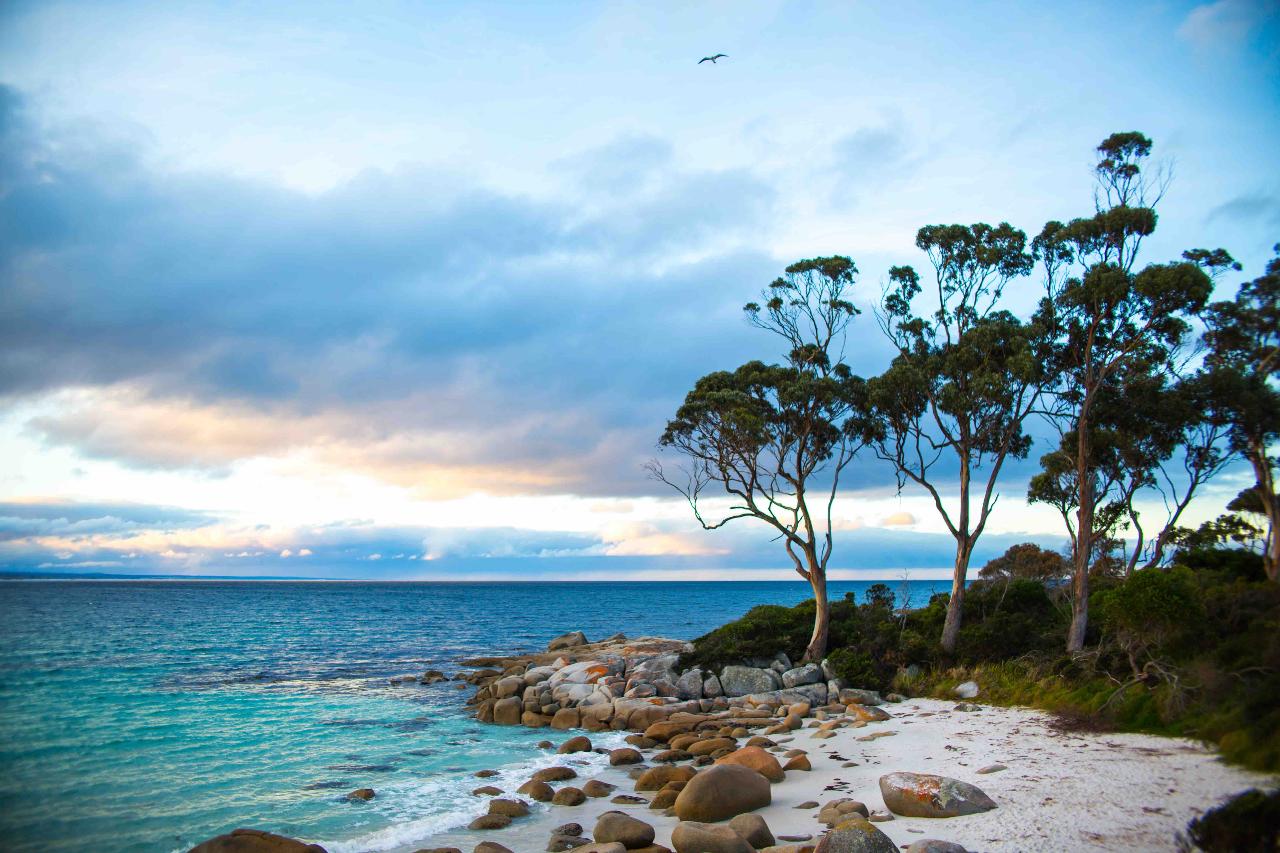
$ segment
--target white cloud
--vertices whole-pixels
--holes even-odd
[[[1217,0],[1197,6],[1190,11],[1176,32],[1178,36],[1200,48],[1231,47],[1243,41],[1253,29],[1275,13],[1276,4],[1257,0]]]

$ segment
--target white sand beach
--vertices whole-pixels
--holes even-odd
[[[913,771],[949,776],[977,785],[999,804],[994,811],[949,819],[896,818],[876,825],[901,847],[927,837],[960,843],[971,851],[1176,850],[1175,835],[1188,821],[1233,794],[1250,787],[1276,784],[1274,778],[1224,764],[1211,749],[1192,741],[1134,734],[1061,732],[1052,726],[1050,715],[1031,709],[980,706],[976,711],[958,712],[953,701],[915,699],[886,707],[893,719],[859,728],[840,728],[828,739],[813,738],[816,730],[807,728],[774,738],[781,750],[807,749],[813,771],[791,771],[783,782],[772,785],[772,804],[760,811],[775,836],[819,836],[825,828],[816,821],[818,808],[797,808],[801,803],[849,797],[862,801],[872,812],[885,809],[877,783],[880,776],[891,771]],[[618,805],[603,797],[573,808],[532,803],[533,813],[502,830],[447,832],[397,848],[405,853],[425,847],[456,846],[468,851],[479,840],[492,840],[520,853],[541,853],[553,827],[568,822],[580,823],[588,837],[599,814],[615,808],[654,825],[657,844],[669,845],[677,819],[642,805]],[[626,768],[607,768],[567,784],[580,785],[591,777],[618,785],[617,795],[634,793]],[[621,733],[592,735],[596,745],[619,745]],[[575,756],[547,756],[547,762],[573,765]],[[979,775],[978,770],[994,764],[1006,765],[1002,771]],[[476,797],[475,814],[484,813],[486,797]],[[889,733],[871,740],[862,740],[874,733]]]

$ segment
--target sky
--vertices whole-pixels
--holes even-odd
[[[1113,130],[1143,130],[1175,175],[1144,259],[1163,262],[1194,246],[1227,247],[1245,267],[1220,293],[1261,272],[1280,231],[1280,3],[1244,1],[1108,3],[364,3],[5,2],[0,13],[0,570],[399,579],[793,579],[768,531],[747,521],[704,533],[682,500],[644,474],[663,427],[697,377],[753,359],[780,359],[777,342],[745,323],[740,308],[795,259],[847,253],[860,267],[849,363],[864,375],[882,370],[890,356],[871,312],[893,264],[923,265],[913,237],[922,224],[1008,221],[1034,234],[1045,221],[1090,213],[1092,148]],[[836,504],[835,578],[947,577],[954,547],[927,499],[866,458],[856,463]],[[1041,447],[1008,471],[978,561],[1023,540],[1060,548],[1065,538],[1058,516],[1023,499]],[[1213,517],[1248,478],[1233,468],[1206,489],[1190,520]],[[1010,288],[1012,307],[1032,305],[1040,285],[1029,277]]]

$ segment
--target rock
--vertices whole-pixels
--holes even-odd
[[[964,699],[971,699],[976,698],[979,694],[979,685],[974,681],[967,681],[954,688],[953,693],[957,698]]]
[[[656,753],[651,757],[651,761],[658,763],[673,763],[686,760],[692,757],[691,754],[682,750],[670,749]]]
[[[425,848],[415,851],[415,853],[463,853],[459,848],[449,847],[439,847],[437,848]]]
[[[553,788],[544,781],[531,779],[522,785],[517,789],[517,793],[527,796],[536,801],[541,802],[548,802],[552,800],[555,792]]]
[[[511,824],[512,819],[506,815],[496,814],[487,814],[475,818],[467,827],[472,830],[487,830],[502,829],[507,827]]]
[[[501,678],[492,684],[490,688],[495,699],[501,699],[514,696],[519,692],[522,693],[525,686],[524,680],[522,676],[510,676]]]
[[[592,798],[599,798],[607,796],[613,792],[617,786],[597,779],[591,779],[583,785],[583,791],[586,796]]]
[[[527,804],[522,801],[513,799],[495,799],[490,801],[488,811],[492,815],[503,815],[510,818],[523,817],[529,815],[529,809]]]
[[[347,796],[348,800],[368,801],[373,799],[376,795],[374,789],[370,788],[361,788],[350,792]]]
[[[581,853],[626,853],[626,849],[620,842],[609,842],[605,843],[595,842],[576,848]]]
[[[812,771],[812,766],[810,760],[806,755],[799,755],[790,759],[782,768],[783,772],[796,771]]]
[[[898,847],[889,837],[863,817],[851,817],[820,839],[815,849],[815,853],[898,853]]]
[[[577,772],[571,768],[564,766],[553,766],[538,770],[531,776],[531,781],[550,782],[566,781],[577,777]]]
[[[718,826],[704,822],[682,821],[673,829],[671,837],[676,853],[754,853],[754,850],[746,840],[729,826]]]
[[[880,776],[879,787],[886,806],[897,815],[912,817],[945,818],[972,814],[988,811],[997,807],[996,803],[975,786],[952,778],[928,774],[905,772],[896,772]]]
[[[637,780],[635,786],[635,791],[658,791],[671,782],[678,781],[687,782],[693,778],[697,772],[692,767],[666,765],[645,770]]]
[[[847,709],[849,714],[857,719],[867,722],[873,722],[886,721],[893,718],[891,714],[876,706],[866,706],[859,704],[850,704]]]
[[[498,775],[498,771],[490,769],[481,769],[483,770],[477,771],[472,775],[478,778],[490,778]]]
[[[726,666],[720,675],[720,681],[724,694],[732,697],[773,691],[780,688],[781,680],[775,671],[745,666]]]
[[[867,706],[883,705],[884,701],[876,691],[848,688],[839,690],[838,697],[841,704],[857,704]]]
[[[655,810],[660,810],[672,808],[680,792],[668,787],[661,789],[649,803],[649,808]]]
[[[829,827],[833,827],[852,817],[869,818],[869,811],[865,805],[859,801],[846,798],[828,803],[820,809],[816,819],[821,823]]]
[[[807,841],[812,839],[812,835],[804,834],[799,835],[778,835],[776,840],[788,842],[800,842]]]
[[[771,802],[770,784],[766,778],[754,770],[741,765],[730,763],[711,766],[692,777],[677,798],[675,805],[676,814],[683,821],[698,821],[713,822],[725,820],[742,813],[766,806]]]
[[[675,686],[678,697],[687,700],[704,698],[704,686],[703,671],[696,667],[687,671],[676,679]]]
[[[899,703],[906,701],[906,697],[898,693],[889,693],[884,697],[887,702],[892,703]]]
[[[582,717],[582,711],[577,707],[562,707],[554,712],[550,722],[550,726],[558,730],[566,730],[576,728],[581,725]]]
[[[551,800],[552,805],[571,806],[581,805],[586,799],[586,795],[581,789],[571,786],[567,786],[557,790]]]
[[[486,841],[478,844],[473,848],[473,853],[514,853],[508,848],[495,842],[490,842]]]
[[[611,766],[618,766],[642,763],[643,757],[638,750],[631,748],[620,748],[609,751],[609,761]]]
[[[503,793],[502,790],[494,786],[483,786],[472,790],[471,793],[476,796],[497,796]]]
[[[645,798],[633,795],[628,795],[624,794],[613,797],[610,802],[615,804],[636,805],[646,804],[648,802]]]
[[[520,698],[511,696],[498,700],[493,707],[493,722],[502,725],[519,725],[523,711],[523,704]]]
[[[724,738],[719,737],[698,741],[690,745],[686,748],[690,755],[708,755],[720,749],[728,748],[733,749],[736,745],[736,741],[732,738]]]
[[[662,720],[651,724],[644,730],[644,736],[657,742],[664,743],[674,736],[688,732],[693,727],[693,723],[685,721]]]
[[[587,644],[587,639],[581,630],[564,634],[552,640],[548,645],[547,650],[548,652],[571,648]]]
[[[764,818],[757,814],[745,813],[736,816],[729,821],[729,827],[739,834],[753,847],[757,849],[775,845],[776,841]]]
[[[760,747],[744,747],[717,760],[717,765],[735,765],[748,768],[758,773],[773,784],[785,780],[785,774],[782,767],[774,756]]]
[[[609,811],[602,814],[596,823],[592,834],[597,843],[618,842],[628,849],[636,849],[646,847],[654,843],[655,835],[654,827],[625,813],[618,811]]]
[[[545,849],[546,853],[566,853],[571,850],[590,844],[590,840],[579,836],[557,835],[553,834],[550,839]]]
[[[705,698],[713,698],[723,696],[723,689],[719,679],[713,672],[703,681],[702,696]]]
[[[792,688],[824,681],[821,665],[809,663],[783,672],[781,676],[783,688]]]
[[[906,853],[968,853],[964,847],[956,843],[934,839],[920,839],[913,842],[905,848]]]
[[[873,811],[866,818],[872,822],[887,822],[892,821],[895,819],[893,815],[886,811],[879,810]]]
[[[326,853],[325,849],[319,845],[305,843],[288,837],[250,828],[241,828],[228,833],[211,838],[190,849],[189,853]]]
[[[984,775],[998,772],[1008,769],[1005,765],[997,763],[981,768],[976,771],[977,774]]]
[[[558,826],[552,830],[552,835],[573,836],[581,836],[584,830],[580,824],[575,822],[570,822]]]
[[[589,739],[584,736],[576,736],[569,739],[562,743],[557,750],[557,754],[567,754],[591,751],[592,745]]]

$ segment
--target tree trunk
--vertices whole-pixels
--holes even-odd
[[[1077,424],[1077,449],[1076,464],[1077,486],[1077,524],[1074,560],[1072,619],[1068,634],[1066,649],[1069,653],[1083,650],[1088,618],[1088,582],[1093,539],[1094,505],[1093,473],[1090,464],[1090,449],[1087,432],[1088,424],[1082,418]]]
[[[1280,498],[1276,494],[1274,477],[1265,441],[1250,441],[1247,456],[1256,476],[1256,490],[1268,522],[1267,541],[1263,557],[1266,576],[1273,581],[1280,581]]]
[[[948,654],[954,654],[962,622],[962,611],[967,570],[971,556],[972,544],[966,541],[958,541],[953,576],[953,584],[942,633],[941,647]]]
[[[816,560],[812,560],[810,564],[809,578],[816,606],[813,633],[804,654],[804,661],[819,663],[825,656],[827,650],[829,623],[829,607],[826,584],[825,569],[816,565]]]

